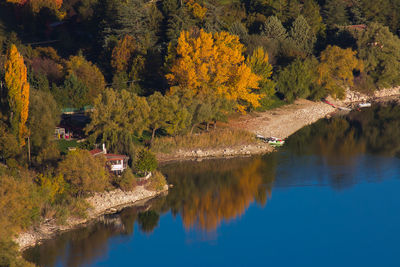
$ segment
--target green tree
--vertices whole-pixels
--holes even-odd
[[[56,96],[59,102],[62,107],[71,107],[80,108],[91,103],[87,97],[89,90],[87,86],[77,78],[75,74],[69,74],[64,81],[63,86],[56,89],[57,93]]]
[[[267,54],[262,47],[259,47],[254,50],[252,55],[247,58],[246,62],[250,67],[255,74],[261,77],[261,79],[259,82],[260,92],[263,96],[260,101],[262,104],[262,108],[266,109],[271,102],[271,97],[276,93],[275,89],[276,83],[271,79],[273,67],[269,62],[268,52]]]
[[[278,41],[281,42],[287,39],[288,35],[286,30],[283,26],[281,21],[275,16],[269,16],[263,27],[263,34],[267,37]]]
[[[303,16],[298,16],[300,17],[297,17],[295,21],[294,21],[290,31],[290,41],[293,46],[302,54],[304,55],[308,55],[312,54],[314,45],[316,38],[311,28],[308,24],[306,20]]]
[[[359,58],[363,60],[365,65],[365,70],[367,73],[373,80],[379,88],[382,88],[400,85],[400,41],[398,37],[390,32],[389,28],[378,23],[372,23],[368,25],[367,29],[359,33],[357,38],[358,54]]]
[[[185,128],[188,115],[185,110],[179,107],[177,98],[173,96],[163,96],[160,92],[156,92],[148,97],[147,101],[150,108],[149,119],[149,128],[152,133],[151,142],[152,143],[154,139],[156,131],[161,128],[164,128],[168,133],[172,134],[184,128]]]
[[[134,169],[139,175],[145,176],[149,173],[153,171],[157,168],[158,164],[157,160],[154,154],[147,149],[143,149],[138,152],[135,162]]]
[[[77,149],[76,151],[72,151],[68,153],[64,160],[60,161],[57,171],[59,175],[63,175],[65,180],[70,186],[69,193],[74,196],[83,196],[90,192],[103,191],[110,183],[107,170],[106,169],[106,162],[105,157],[101,156],[93,157],[89,151]]]
[[[105,86],[105,80],[103,75],[97,66],[86,60],[82,55],[77,55],[79,56],[74,56],[70,57],[66,64],[66,68],[69,76],[74,75],[80,83],[84,85],[87,89],[85,95],[81,96],[82,102],[85,103],[92,104],[94,100],[97,96],[99,94],[104,90]]]
[[[306,19],[314,34],[315,35],[324,35],[325,33],[326,26],[323,22],[320,12],[320,8],[318,4],[315,0],[305,0],[304,3],[303,8],[301,13],[305,19]]]
[[[278,91],[284,94],[285,100],[290,103],[299,98],[307,98],[318,89],[316,86],[316,75],[315,68],[316,62],[312,60],[308,60],[304,61],[300,59],[297,59],[289,65],[280,72],[279,72],[277,80],[277,85]]]
[[[95,99],[94,110],[91,114],[91,123],[84,129],[89,136],[89,139],[93,142],[105,143],[108,149],[110,149],[116,152],[129,154],[131,157],[134,156],[133,137],[136,136],[141,137],[143,130],[148,129],[148,123],[150,108],[145,98],[136,95],[124,90],[117,92],[112,89],[107,89]]]
[[[28,120],[28,123],[30,131],[30,136],[32,152],[33,155],[38,155],[41,151],[49,146],[54,134],[54,130],[56,126],[59,122],[59,113],[57,105],[54,99],[51,94],[46,92],[40,91],[33,89],[30,95],[30,116]]]
[[[324,6],[323,15],[324,13],[324,20],[328,27],[332,28],[337,25],[346,25],[349,23],[348,16],[346,8],[346,1],[344,0],[327,0]]]
[[[106,3],[106,19],[103,32],[106,46],[109,46],[111,40],[115,38],[120,39],[124,36],[129,35],[135,38],[141,49],[145,51],[149,48],[154,46],[158,40],[157,35],[162,17],[160,11],[158,10],[155,2],[148,2],[144,0],[138,0],[116,1],[108,0]]]

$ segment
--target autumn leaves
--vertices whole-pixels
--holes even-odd
[[[8,89],[8,100],[10,111],[10,122],[12,131],[18,138],[20,146],[25,146],[25,139],[28,134],[28,130],[26,126],[26,122],[28,118],[29,102],[29,84],[27,81],[27,70],[22,55],[18,51],[15,45],[11,45],[7,55],[7,59],[5,63],[5,83]]]
[[[190,94],[203,99],[212,96],[225,98],[235,102],[238,110],[244,112],[247,107],[251,106],[255,107],[259,106],[259,100],[262,96],[253,91],[259,88],[258,83],[262,78],[252,72],[251,68],[245,63],[244,50],[244,46],[239,42],[239,38],[226,32],[214,33],[208,33],[201,29],[198,35],[184,31],[180,35],[176,52],[176,57],[170,71],[166,76],[172,86],[171,93],[185,90],[184,95]]]

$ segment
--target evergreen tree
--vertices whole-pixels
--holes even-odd
[[[389,28],[378,23],[372,23],[368,25],[367,29],[359,33],[357,38],[358,54],[359,58],[363,60],[365,65],[365,70],[372,78],[376,85],[380,88],[390,87],[400,85],[400,41],[398,37],[390,32]]]
[[[287,39],[288,35],[286,30],[283,26],[280,20],[275,16],[271,16],[269,17],[268,17],[266,22],[264,25],[263,29],[263,33],[266,37],[280,41],[283,41]]]
[[[329,28],[333,28],[336,25],[347,25],[349,22],[348,16],[346,8],[347,4],[346,4],[345,0],[327,0],[324,6],[323,15],[324,13],[324,18],[325,22]]]
[[[312,54],[314,45],[316,38],[311,28],[303,16],[298,16],[300,17],[297,17],[292,26],[290,32],[290,40],[292,45],[296,47],[297,51],[298,49],[301,54],[308,55]]]

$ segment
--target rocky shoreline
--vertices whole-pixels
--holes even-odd
[[[39,244],[44,240],[53,238],[56,235],[69,230],[84,226],[100,216],[106,214],[117,212],[128,206],[132,206],[139,203],[156,197],[166,193],[168,190],[168,186],[166,185],[163,190],[157,192],[155,191],[150,191],[144,188],[144,186],[137,186],[133,191],[123,191],[119,189],[107,192],[97,193],[86,199],[90,206],[88,213],[86,218],[78,218],[72,217],[67,219],[66,223],[61,225],[57,224],[55,220],[49,220],[45,221],[36,227],[20,234],[15,240],[15,241],[19,246],[20,251],[22,251]]]

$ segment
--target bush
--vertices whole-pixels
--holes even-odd
[[[157,171],[156,171],[154,172],[153,172],[151,177],[150,177],[147,186],[146,184],[146,189],[148,190],[155,191],[159,191],[163,190],[165,185],[167,184],[166,180],[164,176],[161,172]]]
[[[205,132],[198,134],[189,134],[181,136],[170,137],[156,138],[152,146],[152,150],[156,153],[173,153],[179,149],[192,150],[197,149],[218,148],[234,146],[239,145],[244,145],[253,144],[257,142],[257,140],[253,134],[247,131],[227,128],[221,128],[209,132]]]
[[[89,151],[77,149],[78,150],[69,152],[63,161],[61,161],[58,167],[58,174],[63,175],[65,180],[70,184],[70,194],[74,196],[82,196],[90,192],[101,191],[105,190],[109,184],[109,175],[105,166],[105,158],[102,156],[92,156]]]
[[[135,166],[135,170],[139,175],[144,176],[156,169],[158,165],[157,159],[153,153],[146,149],[142,149],[138,154],[136,159]]]
[[[115,185],[119,187],[124,191],[129,191],[133,190],[136,186],[137,185],[135,176],[130,168],[127,168],[122,174],[121,176],[117,177],[114,179]]]

